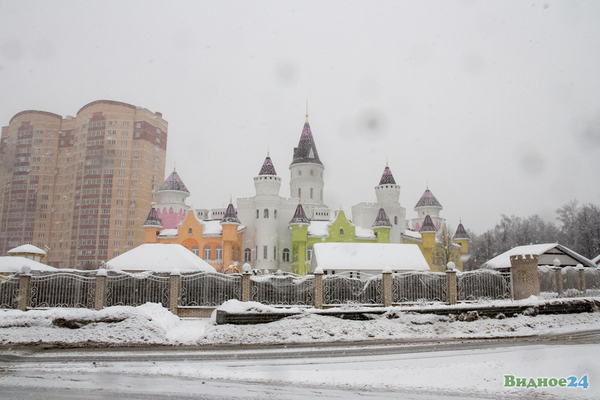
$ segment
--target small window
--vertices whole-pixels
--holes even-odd
[[[204,259],[206,260],[210,260],[211,258],[211,247],[207,245],[207,246],[204,247]]]
[[[282,253],[283,259],[282,261],[285,262],[289,262],[290,258],[290,250],[286,248],[285,248]]]
[[[258,220],[259,216],[259,211],[257,208],[256,213],[256,217]]]
[[[263,259],[265,259],[266,260],[268,256],[268,246],[264,245],[266,246],[263,246]]]
[[[344,230],[342,229],[340,229],[339,234],[340,236],[344,236]]]
[[[247,247],[244,251],[244,262],[251,262],[251,250],[248,248]]]
[[[269,211],[268,209],[264,209],[264,218],[269,218]]]
[[[394,216],[394,224],[397,225],[398,225],[398,216]]]
[[[300,170],[298,170],[298,175],[301,176],[302,175],[302,171]]]
[[[193,246],[192,251],[194,255],[198,256],[199,249],[198,246]]]
[[[311,261],[312,258],[313,248],[312,246],[308,248],[307,253],[307,261]]]
[[[274,210],[273,217],[274,215],[274,219],[277,219],[277,210]]]
[[[215,259],[218,260],[222,260],[223,256],[222,251],[222,247],[219,245],[220,246],[216,246],[215,251]]]
[[[310,175],[313,176],[314,174],[314,172],[311,168],[310,173]]]
[[[192,235],[192,228],[189,228],[188,233],[190,235]]]
[[[310,198],[313,199],[313,188],[310,188]]]

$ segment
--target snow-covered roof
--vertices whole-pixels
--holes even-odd
[[[437,232],[437,230],[430,216],[426,214],[426,216],[421,227],[419,232]]]
[[[310,236],[323,237],[328,237],[329,233],[328,229],[332,222],[328,221],[310,221],[310,225],[308,227],[308,235]]]
[[[29,266],[31,270],[44,271],[54,271],[58,269],[23,257],[7,256],[2,256],[0,259],[0,273],[14,273],[21,272],[22,266]]]
[[[420,233],[406,229],[402,234],[403,235],[416,240],[422,240],[422,237]]]
[[[431,191],[427,188],[416,205],[415,208],[426,207],[433,207],[442,209],[442,205],[439,202],[435,197]]]
[[[470,237],[466,231],[462,223],[459,223],[455,234],[453,238],[454,240],[469,239],[470,239]]]
[[[358,239],[376,239],[375,233],[372,229],[364,228],[359,226],[355,226],[355,237]]]
[[[323,164],[320,160],[310,127],[310,126],[307,120],[304,125],[300,140],[297,147],[294,149],[294,153],[293,160],[291,164],[304,163],[308,163]]]
[[[377,216],[375,221],[372,226],[374,228],[385,228],[387,227],[392,228],[392,225],[384,209],[380,208]]]
[[[159,238],[173,237],[177,237],[178,233],[178,229],[177,228],[173,228],[171,229],[162,229],[159,234]]]
[[[590,260],[598,266],[600,266],[600,255],[596,256],[594,259]]]
[[[417,244],[393,244],[371,243],[318,243],[313,246],[313,257],[311,267],[312,272],[316,267],[320,267],[325,270],[367,270],[380,271],[384,268],[389,266],[391,270],[429,270],[428,264],[419,248]]]
[[[107,262],[107,266],[111,269],[127,271],[141,271],[170,272],[174,269],[178,269],[181,271],[195,271],[216,272],[214,268],[183,246],[176,244],[160,244],[153,243],[141,245]]]
[[[269,155],[268,154],[259,173],[259,177],[261,175],[271,175],[275,176],[277,175],[273,164],[271,159]]]
[[[298,205],[295,212],[293,217],[290,222],[290,224],[309,224],[309,221],[306,216],[302,206],[303,205],[299,204]]]
[[[590,260],[571,250],[557,243],[548,243],[544,244],[539,244],[522,246],[518,246],[503,253],[487,261],[483,266],[494,269],[511,268],[510,256],[515,255],[525,255],[529,254],[538,255],[538,265],[553,265],[554,260],[558,259],[562,266],[574,265],[581,264],[588,267],[592,267],[596,266]]]
[[[380,180],[379,185],[391,184],[396,185],[396,183],[391,171],[388,165],[386,164],[384,171]]]
[[[13,248],[6,253],[11,254],[26,253],[33,254],[37,254],[46,255],[45,251],[37,247],[30,244],[26,244]]]
[[[173,171],[169,176],[164,182],[159,189],[159,191],[179,191],[184,192],[189,194],[189,191],[186,186],[181,179],[176,171]]]

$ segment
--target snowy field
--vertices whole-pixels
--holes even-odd
[[[159,305],[150,303],[137,307],[111,307],[98,311],[86,309],[66,309],[32,310],[25,312],[14,310],[0,310],[0,345],[25,345],[42,344],[75,347],[170,345],[289,344],[295,343],[340,342],[397,339],[458,338],[470,338],[515,337],[596,329],[600,329],[600,313],[557,315],[520,316],[502,319],[481,318],[474,321],[460,321],[452,317],[406,312],[407,308],[391,307],[385,315],[368,321],[354,321],[316,315],[309,310],[298,315],[267,324],[251,325],[216,325],[214,319],[180,319]],[[270,307],[251,302],[243,303],[233,300],[223,304],[222,309],[239,312],[246,310],[270,311]],[[519,302],[504,302],[509,304],[528,302],[534,305],[541,302],[535,298]],[[75,320],[78,326],[67,327],[69,320]],[[492,302],[499,307],[503,302]]]
[[[30,398],[43,399],[88,398],[182,399],[187,398],[227,399],[428,399],[485,398],[502,399],[532,398],[547,399],[578,398],[600,398],[599,344],[556,343],[486,346],[470,348],[441,344],[422,352],[411,351],[356,355],[356,349],[373,347],[351,343],[357,341],[376,341],[381,348],[386,340],[459,339],[530,336],[600,330],[600,313],[524,316],[501,319],[480,319],[468,322],[455,320],[448,317],[407,313],[403,308],[389,308],[386,315],[367,321],[352,321],[317,315],[310,311],[272,323],[252,326],[216,325],[212,319],[180,319],[159,305],[148,304],[138,307],[112,307],[99,311],[80,309],[33,310],[26,312],[7,310],[0,312],[0,354],[38,357],[31,361],[8,361],[0,363],[0,399]],[[25,345],[45,344],[72,347],[96,347],[166,345],[183,346],[169,351],[154,351],[143,359],[144,349],[131,353],[126,349],[113,352],[94,350],[96,356],[104,354],[113,357],[92,363],[92,355],[77,349],[44,352],[33,346],[30,351],[14,344]],[[543,387],[504,388],[505,373],[521,378],[588,376],[589,388]],[[304,343],[316,343],[337,343],[336,352],[328,356],[317,356],[316,348],[307,348],[302,356],[285,356],[286,352],[301,350],[279,347],[255,349],[241,348],[238,344],[258,345]],[[231,302],[222,306],[232,311],[268,311],[269,307],[254,303]],[[186,345],[203,346],[216,355],[200,360],[189,357],[196,351]],[[217,354],[235,353],[235,357],[220,359]],[[534,306],[539,300],[527,299]],[[134,361],[128,355],[134,354],[139,358]],[[157,358],[158,353],[169,357]],[[204,346],[216,344],[224,347]]]

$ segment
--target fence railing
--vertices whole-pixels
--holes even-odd
[[[410,271],[411,272],[396,273],[392,275],[392,303],[410,302],[437,301],[447,301],[447,277],[445,273],[432,272]]]
[[[254,301],[276,306],[313,306],[318,308],[347,304],[388,306],[408,302],[444,302],[451,304],[461,301],[516,298],[517,287],[510,272],[483,270],[462,273],[451,269],[446,272],[416,271],[393,273],[389,271],[373,276],[357,272],[328,275],[318,274],[306,276],[287,274],[261,275],[254,276],[250,273],[227,275],[203,272],[187,274],[171,273],[153,273],[131,274],[104,270],[80,272],[40,272],[2,277],[0,288],[0,307],[6,309],[21,309],[54,307],[93,308],[97,309],[116,305],[137,306],[147,302],[160,303],[175,313],[180,309],[207,308],[216,307],[229,300]],[[539,267],[537,271],[540,291],[544,297],[555,297],[600,295],[600,274],[596,269]],[[537,267],[533,265],[534,278]]]
[[[496,299],[512,299],[512,285],[510,272],[500,272],[492,270],[477,270],[457,274],[458,300],[461,301],[485,299],[493,300]]]
[[[215,273],[203,272],[187,275],[182,275],[180,281],[179,306],[189,307],[196,306],[218,306],[229,300],[234,299],[241,300],[241,283],[242,279],[241,275],[226,275]]]

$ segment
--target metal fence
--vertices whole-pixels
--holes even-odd
[[[147,302],[160,303],[168,309],[170,305],[169,298],[169,289],[170,279],[168,274],[158,274],[123,275],[109,275],[107,278],[107,283],[106,305],[110,307],[119,305],[138,306]]]
[[[0,309],[17,309],[19,290],[19,277],[13,275],[6,277],[0,277]]]
[[[445,273],[414,271],[398,273],[392,274],[392,303],[428,301],[446,301],[447,295],[447,279]]]
[[[356,304],[383,304],[382,293],[382,282],[381,275],[372,276],[362,273],[360,278],[351,277],[350,273],[343,273],[339,274],[323,276],[323,305]]]
[[[31,277],[30,308],[60,307],[79,308],[94,308],[95,292],[96,281],[95,277],[72,273],[59,273],[49,273],[41,275],[34,275]]]
[[[457,292],[459,301],[487,299],[489,300],[500,299],[512,299],[512,285],[510,272],[500,272],[492,270],[480,269],[482,270],[471,271],[457,274]]]
[[[189,275],[181,275],[180,284],[180,291],[179,306],[218,306],[228,300],[234,299],[241,300],[241,284],[242,280],[241,275],[226,275],[208,272],[202,272]]]
[[[314,276],[294,276],[290,275],[282,276],[272,275],[274,276],[252,276],[250,279],[250,300],[271,305],[297,305],[312,306],[314,303],[314,288],[315,290]]]

